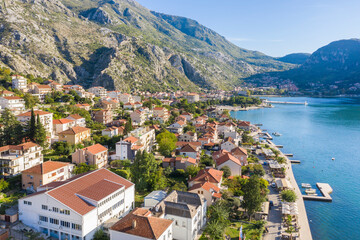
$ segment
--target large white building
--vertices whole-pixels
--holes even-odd
[[[22,76],[18,75],[14,75],[16,76],[12,76],[12,88],[15,89],[22,90],[26,90],[27,88],[27,79]]]
[[[25,111],[25,104],[24,100],[20,97],[16,96],[2,96],[4,97],[0,97],[0,104],[1,110],[5,110],[5,108],[7,108],[13,112],[13,114],[19,114]]]
[[[134,184],[119,176],[103,168],[88,173],[84,175],[78,175],[66,181],[60,182],[55,182],[42,186],[37,193],[30,195],[19,200],[19,220],[26,225],[56,239],[83,240],[91,240],[94,234],[103,224],[103,223],[111,218],[116,218],[123,217],[133,209],[134,203]]]
[[[207,200],[202,196],[198,194],[189,192],[173,191],[153,208],[153,215],[162,218],[168,219],[173,221],[173,238],[180,240],[192,240],[196,238],[199,233],[200,229],[205,226],[206,222]]]
[[[88,89],[88,92],[95,94],[96,97],[105,97],[107,96],[107,92],[105,88],[104,87],[96,86],[98,87],[93,87]]]
[[[155,130],[148,127],[142,127],[134,130],[130,132],[126,138],[116,143],[116,155],[112,158],[115,159],[123,160],[128,159],[133,160],[135,157],[137,151],[144,151],[151,152],[152,148],[155,143]]]
[[[40,120],[40,121],[44,127],[48,136],[50,137],[53,136],[53,113],[48,112],[40,110],[34,110],[35,117],[36,119],[39,114]],[[29,112],[26,112],[16,116],[18,120],[19,121],[23,124],[27,124],[30,120],[31,116],[31,111],[27,111]]]
[[[25,170],[42,163],[43,161],[43,157],[42,152],[43,148],[39,145],[35,143],[31,142],[27,142],[19,145],[9,145],[0,147],[0,174],[3,176],[11,176],[19,174],[24,170]]]

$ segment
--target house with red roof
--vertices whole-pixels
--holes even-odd
[[[14,115],[19,114],[25,111],[25,102],[21,97],[15,96],[4,96],[0,97],[0,109],[2,112],[6,108],[13,112]]]
[[[196,184],[202,183],[209,182],[220,188],[222,183],[222,180],[223,172],[219,170],[212,168],[208,168],[200,170],[196,176],[188,180],[188,186],[191,187]]]
[[[197,160],[193,158],[189,157],[179,156],[175,157],[165,158],[163,160],[162,166],[163,164],[163,168],[171,167],[173,170],[180,169],[187,170],[185,169],[189,166],[197,166],[198,164]]]
[[[221,149],[223,150],[227,150],[229,152],[233,149],[239,146],[237,144],[231,137],[227,137],[229,138],[225,139],[223,143],[221,143]]]
[[[184,121],[180,120],[178,120],[178,121],[172,124],[168,127],[167,126],[167,130],[173,133],[176,133],[181,134],[183,132],[183,128],[187,125],[186,124]]]
[[[76,125],[76,121],[70,119],[65,118],[61,119],[54,119],[53,122],[53,126],[54,134],[57,135],[59,133],[69,129],[75,126]]]
[[[107,167],[108,163],[108,149],[102,145],[100,144],[96,144],[91,146],[83,148],[84,149],[79,149],[72,154],[72,163],[78,164],[82,163],[86,163],[88,165],[96,165],[97,168],[100,168]]]
[[[212,183],[210,182],[204,182],[202,183],[198,183],[189,188],[188,192],[196,193],[201,195],[205,197],[207,201],[207,206],[210,206],[218,200],[220,200],[222,195],[220,192],[220,188]]]
[[[38,192],[19,199],[19,220],[24,224],[50,237],[57,239],[92,239],[96,231],[103,226],[106,221],[112,218],[120,218],[125,216],[133,209],[134,205],[135,191],[133,183],[106,169],[102,168],[97,170],[75,176],[67,180],[50,183],[41,187]]]
[[[74,120],[75,122],[75,126],[86,127],[86,119],[78,114],[71,114],[67,117],[65,118],[67,119]]]
[[[199,159],[200,155],[200,153],[199,148],[198,148],[195,146],[191,144],[187,144],[183,146],[179,151],[179,155],[181,155],[189,157],[196,159]]]
[[[148,209],[137,208],[113,225],[110,229],[110,239],[132,239],[136,239],[167,240],[173,240],[173,233],[172,229],[173,221],[168,219],[155,217]]]
[[[22,175],[22,188],[29,190],[36,191],[38,187],[48,184],[52,182],[63,181],[68,179],[72,177],[72,173],[74,165],[70,163],[65,162],[53,161],[50,160],[32,167],[23,171],[21,177]]]
[[[91,129],[83,127],[75,126],[76,127],[69,128],[69,129],[58,133],[59,139],[59,141],[68,142],[71,144],[76,144],[84,142],[82,141],[87,141],[91,140]]]
[[[227,152],[215,160],[216,165],[217,169],[221,170],[224,166],[228,166],[230,168],[231,172],[231,176],[240,175],[241,175],[241,169],[242,165],[240,160],[233,156],[231,153]]]
[[[23,171],[39,164],[43,163],[43,156],[42,152],[43,148],[39,145],[35,143],[31,142],[27,142],[22,144],[16,145],[9,145],[0,147],[0,172],[1,176],[13,176],[19,174]]]

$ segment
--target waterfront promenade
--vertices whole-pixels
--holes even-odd
[[[286,168],[286,177],[294,188],[294,190],[298,197],[296,202],[297,204],[299,213],[298,218],[298,224],[300,227],[300,239],[303,240],[312,240],[312,236],[311,232],[304,202],[300,189],[295,179],[292,169],[291,162],[288,157],[286,157],[274,143],[269,140],[268,139],[268,143],[272,146],[271,147],[279,151],[280,153],[279,157],[280,156],[285,158],[287,167]]]

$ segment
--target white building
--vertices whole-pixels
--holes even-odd
[[[40,121],[46,130],[47,136],[51,137],[53,133],[53,113],[48,112],[40,110],[34,110],[35,118],[36,119],[39,114],[40,120]],[[26,112],[16,116],[18,120],[19,121],[23,124],[25,125],[30,121],[31,115],[31,111],[27,111],[29,112]]]
[[[67,119],[74,120],[76,122],[75,125],[75,126],[86,127],[86,119],[83,117],[77,114],[71,114],[67,117],[65,118]]]
[[[144,198],[144,207],[146,208],[150,208],[154,207],[167,196],[167,194],[166,192],[161,190],[157,190],[152,192],[146,196]]]
[[[42,152],[43,148],[39,145],[35,143],[31,142],[27,142],[19,145],[9,145],[0,147],[0,172],[2,176],[11,176],[19,174],[24,170],[25,170],[42,163],[43,161],[43,157]]]
[[[45,185],[36,193],[25,197],[19,200],[19,220],[26,225],[31,227],[38,231],[43,233],[56,239],[85,240],[91,240],[94,234],[102,225],[106,221],[111,218],[121,217],[130,212],[134,204],[134,184],[119,176],[107,170],[102,168],[80,176],[76,176],[63,182],[56,182]]]
[[[161,202],[157,204],[153,210],[153,215],[163,218],[168,219],[173,221],[173,238],[180,240],[192,240],[196,238],[199,233],[200,229],[205,226],[206,222],[207,200],[202,196],[198,194],[194,193],[177,191],[173,191],[165,198]]]
[[[14,75],[16,76],[12,76],[12,88],[15,89],[22,90],[26,90],[27,88],[27,79],[22,76],[18,75]]]
[[[93,87],[88,89],[88,92],[95,94],[96,97],[105,97],[107,96],[107,92],[105,88],[104,87],[96,86],[98,87]]]
[[[2,96],[4,97],[0,97],[0,104],[1,110],[5,110],[3,109],[7,108],[13,112],[13,114],[19,114],[25,111],[25,103],[23,99],[17,96]]]

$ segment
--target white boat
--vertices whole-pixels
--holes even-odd
[[[302,188],[311,188],[311,184],[307,183],[303,183],[301,184]]]
[[[281,134],[277,132],[273,132],[272,135],[277,136],[281,136]]]
[[[335,159],[333,156],[332,160],[334,161]]]
[[[315,194],[316,193],[316,189],[308,188],[310,189],[307,189],[305,190],[306,194]]]

